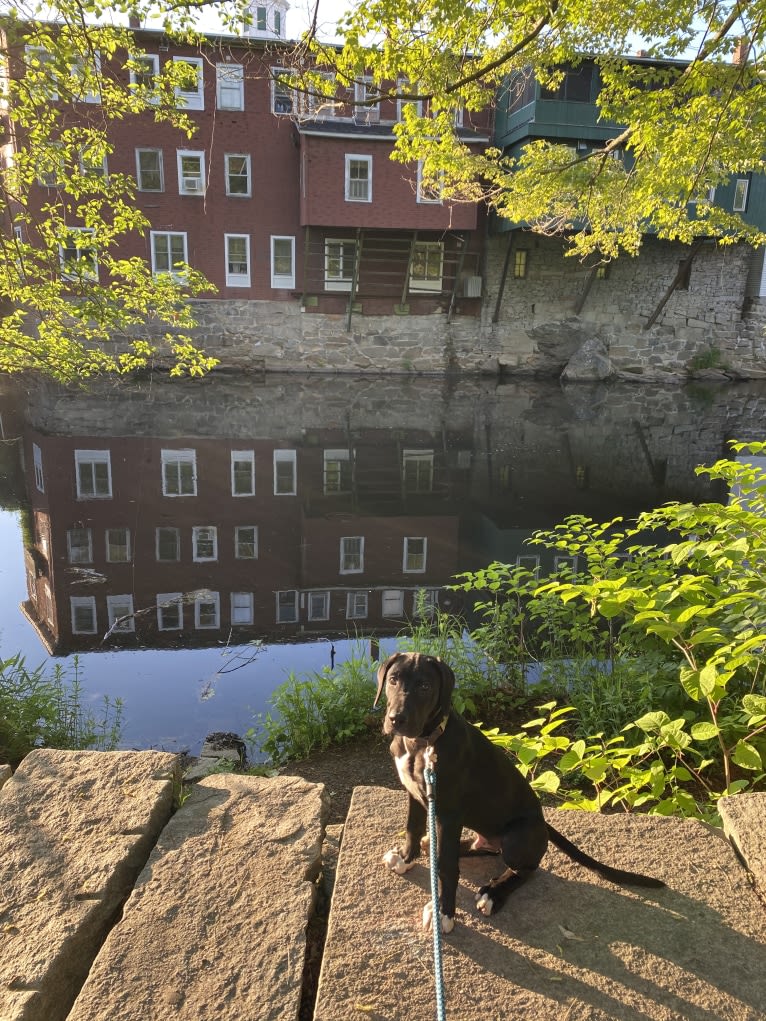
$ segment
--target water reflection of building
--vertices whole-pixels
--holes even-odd
[[[275,377],[260,385],[243,378],[172,384],[166,381],[81,394],[43,386],[31,390],[22,425],[29,522],[25,554],[29,592],[24,609],[50,651],[63,652],[112,646],[175,646],[360,633],[395,633],[419,606],[455,604],[457,597],[445,588],[456,573],[500,558],[548,571],[554,558],[522,544],[530,532],[576,512],[600,516],[632,513],[672,498],[700,499],[712,494],[693,469],[722,455],[727,436],[747,439],[763,420],[766,400],[755,383],[731,396],[715,390],[702,407],[692,391],[571,391],[530,383],[504,387],[474,379],[452,385],[436,379],[363,381],[336,377]]]

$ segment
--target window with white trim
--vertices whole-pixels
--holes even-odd
[[[216,68],[216,101],[219,109],[239,111],[244,110],[244,69],[241,64],[233,63],[217,63]]]
[[[267,7],[258,4],[253,11],[253,27],[260,32],[265,32],[268,30],[267,19]]]
[[[352,466],[350,456],[351,452],[347,449],[334,450],[330,449],[323,452],[323,490],[325,495],[350,493],[352,488]]]
[[[220,627],[220,607],[219,592],[198,592],[195,597],[194,606],[195,629],[214,629]]]
[[[162,562],[176,562],[180,560],[180,528],[165,526],[156,527],[155,543],[156,547],[156,560]]]
[[[257,526],[250,525],[235,526],[234,544],[235,548],[235,558],[240,559],[253,559],[258,557],[258,531]]]
[[[404,612],[404,591],[400,589],[395,590],[383,590],[382,595],[382,615],[385,617],[402,617]]]
[[[74,454],[75,460],[77,495],[78,499],[98,498],[107,499],[112,497],[112,488],[110,454],[110,450],[75,450]]]
[[[406,573],[423,573],[426,569],[427,545],[427,539],[424,537],[405,537],[403,547],[403,571]]]
[[[38,45],[26,44],[25,51],[26,77],[30,80],[28,86],[31,91],[46,96],[50,100],[57,100],[59,97],[56,83],[57,79],[53,54],[44,47]]]
[[[71,564],[89,564],[93,562],[92,532],[90,528],[75,528],[67,530],[67,540],[68,562]]]
[[[177,160],[179,195],[202,195],[205,191],[205,168],[203,151],[179,150],[177,154]]]
[[[232,496],[252,496],[255,492],[255,455],[253,450],[231,450],[231,488]]]
[[[130,72],[130,84],[145,90],[154,90],[160,70],[160,63],[158,54],[143,53],[139,55],[132,55],[129,60],[132,65]]]
[[[204,69],[203,57],[191,57],[173,56],[173,62],[177,64],[186,64],[189,68],[188,80],[181,86],[175,88],[176,107],[186,110],[204,110]]]
[[[196,562],[203,562],[216,561],[218,558],[217,539],[217,526],[194,526],[192,529],[192,559]]]
[[[172,497],[197,495],[196,449],[161,449],[162,490],[163,495]]]
[[[183,593],[159,593],[156,597],[158,629],[162,631],[177,630],[183,628]]]
[[[160,193],[164,191],[164,177],[163,154],[161,149],[146,149],[138,148],[136,152],[136,162],[137,184],[139,191]]]
[[[71,90],[71,97],[74,101],[98,105],[101,101],[100,89],[101,63],[100,53],[95,52],[91,60],[86,61],[79,57],[70,65],[70,73],[74,81]]]
[[[110,563],[121,563],[130,562],[131,556],[131,542],[130,529],[123,527],[106,528],[105,537],[106,560]]]
[[[276,592],[276,619],[278,623],[296,623],[298,620],[298,594],[297,590],[285,590]]]
[[[417,162],[417,176],[416,201],[421,204],[442,204],[442,176],[440,175],[436,183],[424,181],[423,160]]]
[[[379,92],[373,88],[372,79],[366,78],[354,82],[354,118],[357,123],[364,123],[369,124],[380,122],[380,102],[371,102],[379,97]]]
[[[747,208],[747,203],[749,188],[749,178],[738,178],[735,183],[733,204],[732,208],[734,212],[745,212]]]
[[[440,292],[442,288],[443,266],[443,242],[415,242],[410,269],[409,288],[411,292]]]
[[[253,592],[232,592],[230,597],[231,603],[231,625],[249,625],[253,624],[254,616]]]
[[[79,155],[79,169],[82,176],[92,178],[106,179],[108,176],[108,167],[106,155],[95,155],[92,149],[81,149]]]
[[[276,67],[271,69],[272,103],[272,113],[279,115],[291,115],[296,107],[296,94],[290,80],[294,77],[294,72],[283,68]]]
[[[397,98],[397,120],[402,122],[405,118],[404,109],[408,106],[412,106],[416,116],[422,116],[422,101],[403,98]],[[418,92],[407,79],[400,79],[397,83],[397,93],[411,94]]]
[[[433,450],[405,450],[403,452],[403,484],[405,493],[429,493],[433,491],[433,476],[434,454]]]
[[[340,559],[339,572],[342,574],[355,573],[362,573],[364,569],[364,536],[354,536],[340,538]]]
[[[271,236],[271,287],[275,289],[293,289],[295,285],[295,236]]]
[[[224,234],[225,248],[225,273],[226,285],[230,287],[250,287],[251,283],[250,266],[250,236],[243,234]]]
[[[106,599],[107,605],[108,625],[110,630],[117,632],[135,632],[135,623],[133,598],[131,594],[123,595],[107,595]]]
[[[34,477],[36,489],[40,492],[45,492],[44,479],[41,448],[37,444],[33,443],[32,447],[33,455],[33,459]]]
[[[249,154],[228,154],[224,154],[225,171],[225,179],[226,195],[234,197],[251,197],[251,158]]]
[[[372,156],[345,154],[345,200],[351,202],[364,202],[368,203],[372,201]]]
[[[413,600],[413,616],[421,618],[432,617],[434,614],[438,605],[438,589],[419,589],[414,593]]]
[[[308,603],[308,621],[323,621],[329,619],[330,603],[330,595],[329,591],[316,591],[307,593]]]
[[[180,265],[188,263],[187,250],[187,236],[185,232],[166,232],[150,231],[150,238],[152,265],[153,274],[169,273],[178,280],[183,280],[185,274]]]
[[[365,619],[368,615],[368,594],[365,590],[364,592],[351,592],[347,593],[346,619]]]
[[[351,239],[333,239],[327,238],[325,242],[325,290],[350,291],[353,283],[356,254],[356,242]]]
[[[59,253],[62,276],[65,280],[76,281],[98,281],[98,263],[96,249],[92,239],[94,231],[90,228],[80,227],[68,227],[66,237],[63,243],[59,245]]]
[[[97,629],[96,601],[94,596],[71,596],[70,601],[71,625],[73,634],[97,634]]]
[[[297,495],[297,458],[295,450],[275,450],[273,454],[274,484],[274,495]]]

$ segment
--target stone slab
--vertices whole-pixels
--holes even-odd
[[[176,756],[160,752],[76,752],[36,750],[27,755],[0,793],[0,1006],[1,1021],[63,1021],[109,929],[172,810]]]
[[[298,777],[264,778],[246,775],[218,774],[201,780],[163,832],[125,907],[121,921],[111,932],[70,1015],[69,1021],[293,1021],[298,1017],[305,946],[305,928],[314,902],[314,881],[319,872],[326,805],[323,785],[311,784]]]
[[[549,821],[586,850],[611,864],[656,875],[669,885],[656,892],[612,885],[551,848],[534,878],[512,896],[501,912],[486,919],[473,908],[475,890],[500,870],[493,857],[463,859],[456,930],[444,939],[446,1016],[461,1021],[523,1021],[559,1018],[568,1021],[763,1021],[766,1016],[766,916],[742,866],[721,832],[693,821],[643,816],[611,816],[553,810]],[[435,1016],[431,935],[421,931],[420,915],[430,895],[428,869],[420,863],[402,878],[382,866],[380,856],[400,839],[406,808],[405,794],[376,788],[356,788],[345,825],[314,1021],[338,1021],[360,1016],[378,1021],[427,1021]]]
[[[766,793],[742,793],[734,797],[725,797],[719,800],[718,807],[723,823],[724,832],[736,847],[762,895],[766,898]]]
[[[4,765],[0,765],[0,788],[2,788],[7,781],[11,778],[12,774],[12,770],[11,766],[7,764],[2,764]]]

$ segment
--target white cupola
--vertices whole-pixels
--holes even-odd
[[[254,38],[271,39],[286,39],[286,16],[290,5],[284,0],[250,0],[248,7],[252,20],[244,29],[245,36]]]

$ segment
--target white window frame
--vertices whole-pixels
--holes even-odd
[[[205,153],[201,150],[177,150],[177,166],[179,195],[190,196],[204,196],[206,190]],[[192,173],[188,170],[183,169],[183,160],[193,160],[197,162],[198,168],[198,173]]]
[[[41,448],[35,443],[32,444],[34,477],[36,489],[41,493],[45,493],[44,477]]]
[[[371,155],[345,154],[344,189],[344,199],[348,202],[372,203],[372,181],[373,159]],[[352,164],[362,165],[366,167],[366,177],[352,177]],[[364,189],[358,186],[364,182]]]
[[[235,198],[248,198],[252,197],[252,174],[251,155],[248,153],[224,153],[225,187],[226,195]],[[241,179],[243,174],[232,174],[230,163],[231,159],[245,160],[246,182],[246,187],[245,191],[233,191],[231,185],[232,177]]]
[[[422,100],[409,100],[397,97],[397,121],[402,122],[404,119],[403,111],[405,106],[413,104],[416,108],[416,114],[418,117],[422,116]],[[407,79],[399,79],[397,82],[397,93],[401,91],[407,92],[412,91],[411,84]]]
[[[163,496],[173,498],[197,496],[197,481],[196,448],[182,448],[178,449],[168,448],[161,448],[161,475]],[[183,464],[192,464],[192,488],[190,492],[169,492],[167,486],[166,467],[172,464],[179,466]],[[180,491],[181,476],[179,472],[178,477]]]
[[[254,621],[254,601],[252,592],[231,592],[230,597],[230,619],[232,626],[245,626],[252,625]]]
[[[357,245],[355,239],[343,238],[325,238],[324,286],[327,291],[350,291],[353,283],[353,265],[357,256]],[[351,274],[350,276],[343,275],[347,257],[345,250],[346,246],[351,246],[353,252]],[[340,272],[330,274],[330,260],[338,260]],[[331,246],[341,246],[337,255],[330,251]]]
[[[283,82],[278,82],[277,77],[290,78],[294,77],[294,72],[286,68],[278,67],[272,67],[270,71],[271,81],[271,112],[276,116],[291,116],[297,111],[297,99],[295,89],[286,89]],[[277,109],[277,104],[278,89],[280,90],[279,95],[283,97],[282,103],[284,103],[284,97],[289,97],[289,109]]]
[[[112,499],[112,491],[111,461],[109,450],[87,450],[83,449],[74,451],[76,474],[76,488],[78,500],[89,499]],[[107,464],[107,492],[97,493],[83,493],[81,488],[80,467],[87,464]]]
[[[42,46],[33,44],[25,44],[25,52],[27,56],[33,56],[41,66],[41,70],[36,73],[41,73],[43,65],[47,65],[52,68],[51,75],[51,82],[55,82],[57,76],[53,68],[54,60],[53,55],[49,50]],[[54,84],[51,92],[46,96],[49,100],[54,101],[59,99],[58,91]]]
[[[131,560],[131,532],[129,528],[121,526],[113,526],[105,529],[105,558],[108,563],[129,563]],[[118,531],[125,533],[125,545],[110,542],[110,533]],[[111,554],[112,548],[125,549],[125,558],[114,558]]]
[[[364,78],[355,82],[354,87],[354,118],[358,123],[377,124],[380,120],[380,102],[367,106],[359,105],[365,103],[369,96],[369,87],[372,83],[372,78]]]
[[[346,608],[346,619],[366,619],[368,615],[368,593],[365,591],[351,591],[347,593]]]
[[[364,536],[346,536],[340,538],[339,549],[339,572],[341,575],[352,574],[360,574],[364,572],[364,554],[365,540]],[[352,558],[358,558],[358,566],[348,566]],[[358,551],[351,551],[349,546],[352,543],[358,544]]]
[[[297,495],[297,452],[293,449],[275,449],[273,453],[273,474],[274,496],[292,496]],[[277,463],[292,463],[292,490],[282,492],[278,491],[278,480]]]
[[[255,495],[255,454],[254,450],[232,450],[230,456],[231,482],[231,495],[236,498],[243,497],[247,497]],[[240,463],[249,465],[249,473],[250,485],[247,492],[238,492],[235,483],[236,479],[235,470],[235,464]]]
[[[156,596],[157,618],[158,628],[161,631],[182,630],[184,624],[183,615],[183,594],[179,592],[173,593],[158,593]],[[178,624],[168,625],[164,620],[163,611],[171,607],[176,607],[178,612],[177,616]]]
[[[214,562],[218,560],[218,539],[216,526],[211,525],[209,526],[192,526],[192,559],[195,563],[206,562]],[[213,552],[209,555],[202,555],[199,548],[201,542],[210,543]]]
[[[238,63],[228,62],[216,64],[216,104],[218,109],[230,111],[244,111],[244,67]]]
[[[249,560],[258,558],[258,527],[255,525],[237,525],[234,530],[234,539],[235,559]],[[252,556],[244,556],[241,551],[243,546],[247,541],[241,539],[239,534],[242,529],[253,529],[253,541],[252,539],[253,552]]]
[[[194,625],[196,630],[212,630],[220,628],[220,597],[218,592],[206,591],[203,593],[196,593],[194,601]],[[214,621],[211,623],[201,623],[201,610],[204,605],[209,605],[214,608]]]
[[[330,614],[330,591],[309,591],[307,594],[307,619],[310,621],[324,621],[329,620]]]
[[[749,178],[736,178],[735,184],[732,208],[733,212],[745,212],[747,208],[749,189],[750,183]]]
[[[131,55],[130,60],[135,63],[151,65],[151,70],[137,72],[134,67],[130,69],[130,84],[135,87],[142,87],[149,90],[155,87],[154,80],[159,77],[160,69],[159,54],[145,53]],[[158,101],[156,97],[151,97],[150,102],[155,103]],[[149,84],[143,79],[150,78]]]
[[[88,527],[67,529],[67,560],[69,564],[93,564],[93,549],[92,530]],[[84,533],[85,542],[75,545],[73,541],[73,532]]]
[[[418,588],[413,594],[413,616],[419,618],[428,617],[432,617],[438,607],[438,589]]]
[[[390,617],[399,618],[404,616],[404,590],[400,589],[387,589],[382,591],[381,602],[381,611],[383,617]]]
[[[180,528],[164,525],[162,526],[157,526],[155,530],[155,558],[158,563],[176,563],[180,561],[181,553]],[[175,556],[171,558],[165,557],[160,557],[160,531],[173,532],[175,536]]]
[[[108,628],[114,632],[119,633],[135,632],[135,623],[133,597],[131,593],[122,595],[107,595],[106,600],[107,608]],[[120,618],[127,618],[117,626],[116,621]]]
[[[271,235],[271,287],[274,289],[295,289],[295,236]],[[282,242],[289,241],[291,250],[290,254],[291,274],[278,273],[276,269],[276,264],[277,256],[275,250],[275,242]]]
[[[250,234],[236,234],[224,233],[225,263],[225,279],[227,287],[251,287]],[[231,242],[235,239],[239,241],[244,241],[244,263],[247,272],[235,272],[230,268],[234,262],[241,267],[242,259],[233,259],[231,253]]]
[[[412,275],[415,268],[415,259],[413,258],[410,270],[409,285],[409,291],[413,293],[431,293],[436,292],[440,293],[443,287],[444,247],[443,241],[416,241],[415,249],[421,248],[427,251],[425,266],[427,272],[431,252],[438,250],[440,273],[438,279],[426,277],[422,279]]]
[[[403,554],[402,567],[403,573],[425,573],[427,566],[427,548],[428,542],[427,537],[419,537],[410,536],[403,539]],[[408,567],[408,561],[410,557],[410,544],[414,542],[418,542],[423,544],[422,553],[422,566],[416,567]]]
[[[279,623],[293,624],[299,622],[298,590],[280,590],[275,593],[276,621]],[[294,614],[290,619],[285,619],[282,614],[283,606],[287,606],[287,602],[280,604],[280,597],[289,595],[290,593],[293,597],[293,601],[292,605]]]
[[[351,451],[348,449],[325,449],[323,452],[323,491],[324,495],[341,495],[351,492],[351,484],[344,488],[343,481],[343,463],[349,463],[349,471],[351,471]],[[328,486],[328,465],[337,464],[337,485]]]
[[[426,450],[404,449],[402,457],[402,479],[404,491],[409,494],[428,493],[433,492],[434,469],[434,450]],[[415,486],[407,485],[408,475],[407,470],[409,466],[415,466]],[[428,468],[426,484],[422,484],[421,475],[421,468],[424,464]]]
[[[165,189],[164,174],[164,161],[162,149],[141,147],[135,149],[136,167],[136,175],[137,187],[139,191],[154,194],[163,193]],[[141,165],[141,154],[150,153],[157,155],[159,179],[159,188],[147,188],[143,182],[143,177]],[[147,171],[154,174],[157,171]]]
[[[87,91],[80,95],[75,95],[72,88],[72,100],[75,102],[81,102],[91,104],[101,104],[101,99],[100,92],[93,92]],[[82,85],[84,85],[85,71],[85,62],[78,59],[70,66],[70,73],[73,79],[77,80]],[[100,82],[101,70],[101,59],[100,54],[97,50],[93,55],[92,71],[95,78],[96,83]]]
[[[179,262],[188,264],[187,232],[167,231],[158,231],[150,230],[150,241],[152,272],[155,276],[164,273],[168,273],[176,280],[183,281],[185,275],[184,271],[172,268]],[[157,241],[162,238],[167,239],[167,252],[162,254],[166,256],[169,264],[168,268],[158,268],[157,249]],[[172,238],[181,238],[183,246],[183,258],[170,264],[172,257]]]
[[[202,57],[182,56],[173,56],[173,63],[184,62],[197,69],[197,87],[193,90],[176,87],[175,92],[175,102],[177,107],[186,111],[204,111],[204,61]]]
[[[95,596],[70,596],[70,611],[72,634],[81,634],[92,635],[98,633],[98,627]],[[91,612],[92,627],[85,628],[77,627],[76,615],[77,610],[87,609]]]
[[[86,151],[81,149],[79,153],[79,157],[78,161],[80,174],[84,177],[96,178],[104,180],[108,179],[108,167],[107,156],[103,155],[98,162],[92,162],[88,160]]]
[[[78,244],[72,245],[71,242],[79,235],[83,237],[88,236],[93,238],[94,232],[92,228],[78,227],[66,227],[69,238],[67,245],[59,244],[59,255],[62,278],[68,280],[81,280],[94,282],[98,280],[99,274],[97,251],[94,243],[82,246]],[[83,267],[81,272],[73,272],[67,269],[69,262],[64,253],[71,251],[75,252],[75,262],[79,264],[82,259],[90,264]]]
[[[423,180],[423,161],[419,160],[417,164],[417,177],[416,198],[417,204],[431,204],[429,205],[443,204],[442,191],[441,174],[438,195],[430,194],[430,190],[426,190]]]

